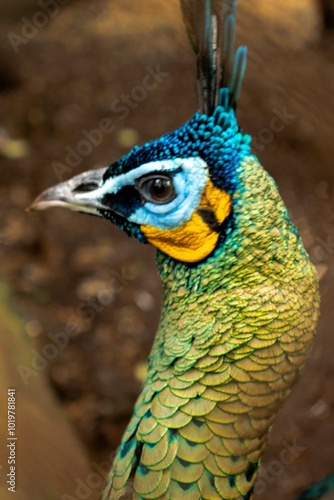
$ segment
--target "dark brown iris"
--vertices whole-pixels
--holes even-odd
[[[153,199],[157,200],[158,201],[165,201],[169,199],[173,191],[173,187],[172,183],[170,179],[163,179],[159,178],[161,179],[155,179],[151,182],[150,189],[150,193]]]
[[[169,203],[171,201],[176,197],[176,194],[172,179],[166,175],[155,175],[153,176],[146,176],[142,178],[138,181],[136,186],[141,195],[145,201],[147,201],[159,204]]]

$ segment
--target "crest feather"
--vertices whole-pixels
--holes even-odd
[[[227,111],[236,107],[241,88],[246,66],[247,54],[247,47],[239,47],[235,53],[236,11],[236,0],[180,0],[183,17],[189,39],[197,59],[197,88],[200,112],[211,116],[217,106],[221,106]]]

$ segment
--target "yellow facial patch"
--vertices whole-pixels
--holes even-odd
[[[141,226],[142,231],[150,243],[166,254],[178,260],[185,262],[196,262],[201,260],[210,254],[214,249],[217,243],[219,235],[216,231],[205,222],[200,214],[207,211],[213,215],[219,225],[227,218],[231,211],[232,203],[231,198],[229,194],[215,187],[209,179],[201,198],[199,206],[193,213],[191,219],[178,228],[167,230],[160,229],[146,225]]]

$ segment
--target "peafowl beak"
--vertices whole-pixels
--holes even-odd
[[[98,169],[87,171],[72,178],[65,182],[56,185],[46,190],[39,195],[28,209],[28,211],[35,211],[44,210],[55,207],[60,207],[75,211],[96,215],[101,217],[99,210],[110,210],[110,207],[106,207],[99,201],[100,197],[99,191],[103,184],[103,176],[106,171],[107,167]]]

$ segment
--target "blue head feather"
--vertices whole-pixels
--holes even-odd
[[[197,113],[182,127],[142,146],[133,148],[128,154],[109,167],[104,176],[104,181],[111,177],[126,173],[146,163],[180,158],[201,157],[209,167],[210,177],[215,186],[230,193],[234,191],[236,179],[235,173],[242,159],[250,153],[250,147],[251,137],[240,130],[233,110],[226,111],[221,107],[217,107],[213,116]]]
[[[206,165],[210,179],[216,187],[232,195],[238,183],[237,171],[242,159],[250,154],[250,136],[243,134],[236,121],[235,110],[242,83],[246,65],[247,51],[245,47],[241,47],[235,52],[236,1],[228,2],[224,1],[198,0],[191,2],[181,0],[182,11],[190,40],[197,58],[198,90],[200,110],[182,127],[140,147],[136,147],[125,156],[108,168],[104,175],[103,182],[116,178],[150,163],[199,157]],[[130,205],[123,189],[121,198],[113,196],[111,205],[119,204],[122,214],[127,220],[118,217],[108,213],[104,214],[125,231],[134,235],[141,241],[145,241],[145,237],[139,228],[138,219],[134,214],[142,215],[145,210],[140,208],[140,200],[137,193],[133,192],[129,195]],[[149,220],[154,227],[157,219],[149,213]],[[184,221],[182,216],[179,224]]]

